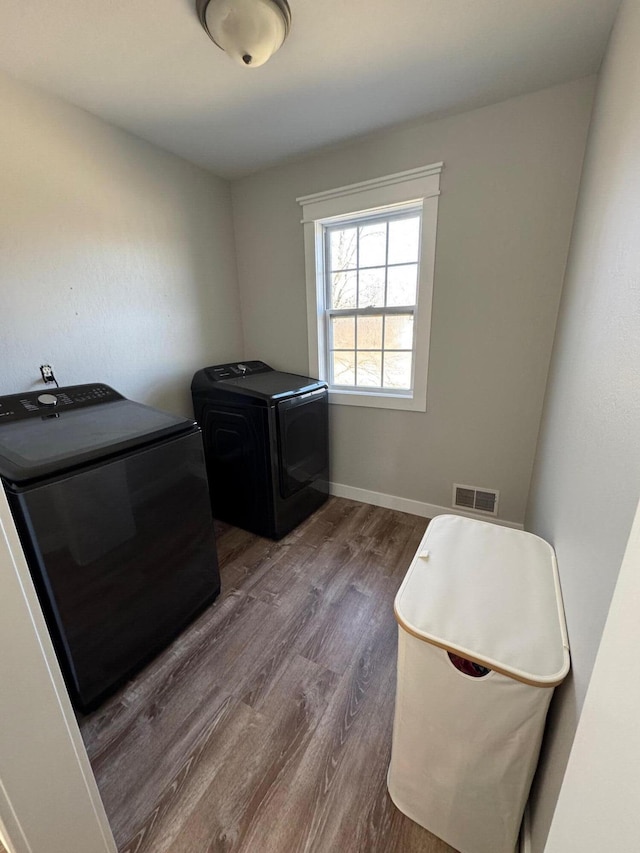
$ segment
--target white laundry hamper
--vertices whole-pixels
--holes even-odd
[[[485,522],[445,514],[431,521],[394,602],[399,629],[397,688],[391,759],[387,783],[393,803],[406,815],[463,853],[514,853],[523,812],[538,759],[547,711],[554,688],[569,671],[569,651],[555,555],[550,545],[535,535]]]

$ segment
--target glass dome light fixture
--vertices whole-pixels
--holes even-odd
[[[214,43],[228,54],[238,63],[247,67],[257,67],[264,64],[281,46],[288,34],[291,23],[291,13],[287,0],[197,0],[196,7],[200,23]]]

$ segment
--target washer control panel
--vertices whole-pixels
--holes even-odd
[[[64,411],[125,399],[123,396],[107,385],[97,383],[64,387],[45,391],[41,389],[36,391],[0,397],[0,424],[32,417],[49,417],[54,416]]]
[[[217,381],[233,378],[235,379],[264,372],[272,371],[272,368],[262,361],[253,360],[243,362],[223,364],[206,368],[205,371],[210,380]]]

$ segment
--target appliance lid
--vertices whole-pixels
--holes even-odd
[[[538,686],[554,686],[562,681],[569,669],[569,649],[555,555],[548,542],[532,534],[486,522],[444,514],[432,520],[395,599],[395,613],[400,626],[416,637],[521,681]]]
[[[228,379],[216,383],[218,387],[231,391],[262,399],[275,401],[281,398],[312,392],[326,387],[326,382],[308,377],[295,374],[275,371],[261,373]]]
[[[72,404],[53,413],[41,410],[30,412],[28,417],[0,418],[0,475],[12,483],[23,483],[47,476],[167,437],[196,429],[193,421],[124,399],[106,400],[75,408]],[[0,398],[1,402],[12,398]]]
[[[255,360],[242,362],[221,364],[201,369],[195,373],[191,385],[193,395],[209,398],[213,395],[221,395],[232,394],[248,398],[258,404],[270,404],[282,399],[327,388],[327,382],[306,376],[286,372],[276,371],[264,362]]]

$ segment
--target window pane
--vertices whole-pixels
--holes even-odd
[[[405,349],[410,350],[413,346],[413,315],[409,314],[401,314],[397,315],[388,315],[385,320],[384,349]]]
[[[387,223],[383,221],[381,222],[373,223],[360,227],[359,232],[359,256],[358,263],[359,267],[371,267],[384,265],[386,262],[386,255]]]
[[[410,264],[405,266],[393,267],[388,268],[387,299],[387,306],[402,306],[413,305],[416,303],[417,283],[417,264]]]
[[[355,384],[355,352],[332,352],[332,384],[354,386]]]
[[[384,306],[385,273],[385,267],[359,271],[358,307],[380,307]]]
[[[388,264],[407,263],[417,262],[418,258],[420,227],[420,215],[411,218],[395,220],[389,223],[389,251]]]
[[[367,387],[381,387],[381,378],[382,356],[382,352],[357,352],[357,386]]]
[[[410,389],[411,385],[411,364],[412,356],[411,352],[403,353],[385,352],[384,365],[384,387],[399,389]]]
[[[357,273],[355,272],[338,272],[331,275],[331,307],[336,308],[355,308],[357,297]]]
[[[414,338],[414,310],[407,310],[400,314],[384,314],[384,307],[415,306],[417,301],[419,252],[421,229],[421,215],[412,214],[405,217],[371,221],[354,219],[341,225],[325,229],[327,252],[328,308],[345,312],[326,317],[330,324],[328,364],[332,384],[338,387],[384,388],[396,390],[411,390]],[[360,313],[360,309],[373,309],[376,313]]]
[[[342,229],[333,230],[329,232],[329,247],[330,251],[329,266],[331,271],[350,269],[354,269],[357,265],[357,228],[351,227]]]
[[[332,349],[346,350],[355,348],[355,317],[334,317],[331,319],[332,337]]]
[[[382,349],[382,315],[376,315],[374,316],[360,316],[357,318],[358,328],[358,341],[357,346],[359,350],[364,349]]]

